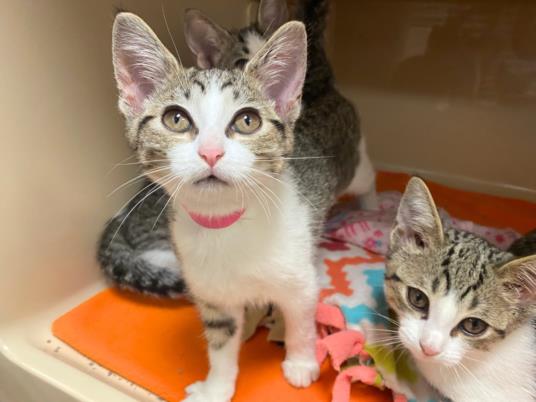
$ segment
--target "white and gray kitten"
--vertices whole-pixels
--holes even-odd
[[[340,185],[336,190],[339,195],[342,191],[358,194],[362,208],[371,209],[376,208],[375,173],[367,153],[364,139],[360,132],[358,115],[351,103],[339,94],[334,84],[334,76],[325,52],[323,40],[330,0],[299,0],[293,17],[305,23],[308,37],[308,57],[307,70],[302,93],[302,115],[296,123],[295,131],[305,132],[303,138],[307,138],[312,145],[309,152],[303,149],[303,154],[311,156],[315,150],[315,143],[322,142],[324,138],[332,138],[347,144],[345,153],[337,156],[355,170],[341,169],[334,172]],[[164,210],[169,205],[167,195],[154,183],[148,181],[143,184],[143,188],[122,211],[108,222],[100,240],[98,248],[98,260],[105,275],[116,285],[155,295],[175,297],[184,293],[185,285],[180,270],[180,263],[175,257],[171,241],[168,218]],[[256,21],[249,26],[236,30],[228,30],[220,26],[195,9],[186,10],[184,30],[186,42],[196,57],[199,68],[243,69],[245,65],[279,27],[289,20],[286,0],[261,0]],[[301,159],[295,167],[305,174],[315,168],[315,162],[307,159]],[[327,160],[323,162],[337,168],[340,163]],[[355,152],[353,142],[356,137],[359,152]],[[303,147],[307,146],[304,140]]]
[[[388,254],[385,288],[388,305],[398,314],[398,338],[413,357],[417,366],[427,381],[449,400],[456,402],[512,401],[521,402],[535,401],[536,395],[536,335],[534,327],[536,312],[536,255],[517,259],[512,253],[499,250],[484,240],[469,233],[443,227],[433,200],[424,182],[416,177],[409,182],[399,208]]]
[[[208,342],[210,369],[206,379],[187,388],[186,401],[228,402],[234,394],[244,310],[245,305],[275,303],[283,313],[286,327],[285,342],[286,356],[282,366],[285,377],[293,386],[306,387],[320,375],[315,353],[316,330],[314,317],[318,290],[316,274],[313,264],[316,241],[328,210],[340,189],[349,185],[355,165],[345,159],[350,149],[357,153],[358,135],[349,135],[343,139],[294,129],[301,110],[302,89],[307,65],[307,40],[304,24],[291,21],[280,27],[243,68],[230,70],[183,68],[140,18],[130,13],[121,13],[115,19],[113,31],[113,61],[119,92],[119,106],[127,125],[127,137],[147,175],[171,196],[170,220],[175,249],[180,255],[185,281],[201,313]],[[311,122],[324,116],[306,115]],[[303,169],[303,159],[308,161],[308,169]]]

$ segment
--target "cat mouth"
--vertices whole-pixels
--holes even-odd
[[[194,182],[194,185],[228,185],[228,183],[223,180],[212,174],[210,175]]]

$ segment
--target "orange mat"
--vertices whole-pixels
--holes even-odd
[[[196,380],[203,379],[207,371],[206,353],[201,324],[193,307],[182,301],[154,300],[141,296],[105,290],[53,322],[53,334],[97,363],[169,401],[180,401],[184,396],[184,387]],[[329,402],[335,373],[328,365],[324,365],[320,380],[306,390],[296,390],[285,382],[280,367],[284,352],[282,348],[266,342],[266,333],[261,332],[243,346],[240,358],[240,370],[234,402]],[[431,183],[430,188],[439,206],[445,207],[454,217],[472,220],[481,224],[498,227],[511,227],[523,233],[536,226],[536,204],[520,201],[455,190]],[[352,402],[386,402],[391,400],[389,393],[357,384],[352,389]],[[409,176],[400,174],[380,173],[378,179],[379,191],[392,190],[403,190]]]
[[[487,226],[499,228],[511,228],[521,233],[525,233],[532,229],[536,228],[536,204],[525,201],[453,189],[433,182],[426,182],[438,207],[446,208],[450,215],[459,219],[468,220]],[[403,192],[410,176],[405,174],[385,172],[379,172],[378,177],[378,192],[394,190]]]

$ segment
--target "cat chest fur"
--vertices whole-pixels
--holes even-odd
[[[304,262],[311,261],[313,253],[309,208],[303,205],[292,186],[275,189],[282,203],[279,208],[271,208],[268,216],[259,203],[251,202],[240,220],[229,227],[222,229],[206,229],[193,222],[183,209],[177,209],[173,229],[174,239],[182,261],[185,278],[191,293],[204,301],[219,304],[238,305],[246,303],[262,303],[273,300],[279,294],[300,285],[304,271],[310,269]]]

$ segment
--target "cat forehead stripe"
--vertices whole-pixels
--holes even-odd
[[[203,84],[200,80],[196,79],[195,79],[191,82],[196,85],[200,88],[202,93],[204,94],[205,92],[205,84]]]
[[[227,81],[226,81],[221,85],[220,90],[222,90],[222,92],[225,88],[229,87],[232,87],[234,83],[232,82],[234,81],[229,80]]]

